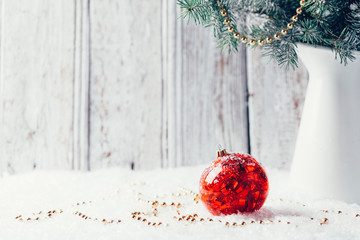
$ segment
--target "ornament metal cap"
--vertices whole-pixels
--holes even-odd
[[[222,156],[227,155],[227,153],[226,149],[220,148],[222,149],[219,148],[218,152],[217,150],[218,157],[224,157]]]

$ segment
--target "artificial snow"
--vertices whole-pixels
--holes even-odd
[[[360,206],[356,204],[350,204],[334,200],[322,199],[296,191],[287,185],[289,173],[285,171],[267,169],[270,185],[269,195],[262,209],[252,214],[213,217],[201,203],[197,204],[193,201],[193,196],[183,194],[182,187],[198,193],[198,181],[205,166],[165,170],[145,171],[133,171],[121,169],[110,169],[85,173],[66,171],[37,171],[20,175],[7,176],[0,179],[0,239],[29,239],[74,239],[78,240],[87,239],[162,239],[166,240],[181,239],[237,239],[288,239],[360,239],[360,218],[355,215],[360,213]],[[160,222],[164,224],[154,227],[133,219],[130,213],[135,211],[148,212],[152,209],[149,203],[137,200],[138,198],[168,203],[179,202],[184,206],[178,208],[170,206],[165,207],[157,206],[158,212],[157,216],[147,216],[149,221]],[[178,222],[174,217],[195,213],[199,216],[194,223],[184,221]],[[246,226],[225,226],[226,221],[233,225],[233,222],[241,223],[246,222]],[[77,211],[93,218],[86,220],[73,213]],[[101,222],[103,218],[108,220],[115,219],[115,224],[105,224]],[[199,222],[200,218],[213,218],[213,222]],[[49,219],[45,212],[57,210]],[[38,216],[41,218],[37,221],[25,221],[29,217],[33,219]],[[21,214],[23,222],[14,218]],[[326,217],[329,222],[321,225]],[[32,215],[41,211],[41,215]],[[96,216],[100,221],[94,221]],[[118,219],[123,221],[117,224]],[[59,213],[62,208],[63,213]],[[262,220],[263,224],[258,223]]]

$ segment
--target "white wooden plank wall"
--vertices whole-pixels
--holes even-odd
[[[37,168],[47,169],[58,168],[88,170],[112,166],[123,166],[136,169],[149,169],[159,167],[173,167],[206,163],[214,159],[218,144],[225,146],[231,151],[246,151],[250,148],[255,156],[267,165],[287,168],[292,155],[306,87],[306,75],[304,71],[288,72],[279,69],[273,64],[265,64],[257,52],[247,54],[244,48],[238,54],[230,56],[221,53],[208,29],[187,24],[177,18],[180,12],[175,0],[138,1],[124,0],[68,0],[50,1],[0,0],[1,11],[0,108],[0,172],[22,172]],[[250,92],[249,119],[247,113],[247,86]]]
[[[53,168],[72,169],[72,139],[73,129],[72,120],[73,98],[73,79],[74,5],[72,1],[64,0],[53,1],[43,0],[28,1],[24,0],[1,0],[1,66],[0,70],[1,128],[1,153],[0,170],[12,173],[24,171],[36,168]]]
[[[246,84],[246,74],[244,54],[244,48],[238,55],[224,56],[217,47],[209,29],[188,25],[177,19],[181,11],[174,2],[164,0],[163,5],[163,72],[164,79],[163,120],[163,167],[172,166],[193,165],[201,163],[207,163],[215,158],[219,143],[228,148],[240,151],[247,151],[248,146],[247,139]]]
[[[251,153],[265,165],[280,168],[289,169],[291,164],[299,125],[304,101],[307,83],[307,72],[300,61],[299,68],[295,70],[289,69],[279,68],[276,63],[272,62],[267,58],[263,58],[259,50],[253,50],[249,49],[247,54],[248,58],[248,70],[249,104],[250,134]]]
[[[161,0],[152,1],[142,0],[138,1],[126,0],[107,0],[105,1],[91,1],[91,60],[90,97],[91,101],[90,126],[90,165],[92,169],[118,165],[137,168],[148,168],[161,167],[161,110],[162,88],[161,67]]]

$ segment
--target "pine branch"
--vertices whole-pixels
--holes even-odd
[[[202,0],[178,0],[177,3],[180,7],[180,8],[184,9],[180,16],[182,18],[188,18],[188,23],[191,19],[192,20],[197,24],[201,24],[203,25],[209,22],[209,18],[211,15],[211,5],[208,1]]]
[[[288,31],[287,35],[281,37],[281,41],[274,41],[270,44],[265,44],[262,48],[263,54],[272,58],[281,66],[290,67],[297,67],[298,58],[296,52],[296,44],[300,42],[312,45],[328,47],[334,51],[336,59],[339,59],[341,63],[346,64],[354,59],[353,50],[360,50],[360,4],[359,0],[346,0],[342,1],[334,0],[308,0],[302,8],[304,12],[299,16],[299,21],[295,23],[293,29]],[[283,28],[287,26],[299,5],[299,0],[220,0],[220,6],[225,9],[234,29],[234,32],[238,32],[241,36],[246,36],[250,39],[264,39],[268,36],[272,36]],[[233,33],[229,33],[228,26],[223,23],[225,18],[221,15],[217,0],[178,0],[179,6],[184,10],[180,17],[185,18],[199,24],[213,28],[214,32],[214,36],[218,39],[218,46],[222,49],[226,49],[230,52],[236,52],[241,41],[233,37]],[[251,46],[247,42],[245,46]]]

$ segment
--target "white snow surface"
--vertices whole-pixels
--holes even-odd
[[[355,217],[360,211],[359,205],[311,196],[293,189],[287,185],[289,172],[272,169],[267,169],[270,185],[270,192],[263,208],[255,213],[213,217],[201,203],[195,204],[192,197],[188,195],[176,196],[182,192],[181,187],[198,192],[198,184],[202,171],[207,166],[199,166],[166,170],[144,171],[133,171],[115,168],[84,173],[71,171],[36,171],[26,174],[7,176],[0,179],[0,239],[31,239],[74,239],[78,240],[101,239],[204,239],[208,240],[215,239],[262,239],[360,239],[360,217]],[[149,221],[163,222],[161,226],[153,227],[131,218],[131,211],[148,212],[152,209],[149,204],[138,200],[139,195],[142,199],[157,200],[161,203],[181,202],[183,206],[178,209],[181,215],[197,213],[199,217],[195,223],[190,223],[186,221],[179,222],[173,218],[178,215],[175,207],[158,207],[158,217],[151,216],[147,217]],[[106,224],[99,221],[85,220],[73,213],[77,211],[81,212],[92,218],[122,220],[122,223]],[[63,209],[63,214],[55,213],[52,218],[47,218],[45,214],[40,214],[39,221],[26,221],[27,217],[35,218],[34,213]],[[228,227],[224,223],[243,222],[247,222],[246,226]],[[200,217],[206,218],[214,218],[214,222],[199,222]],[[323,218],[328,218],[328,223],[320,225]],[[23,222],[14,219],[21,214]],[[263,220],[264,224],[260,224],[259,220]],[[82,201],[88,202],[83,206]],[[253,219],[257,223],[250,223]]]

